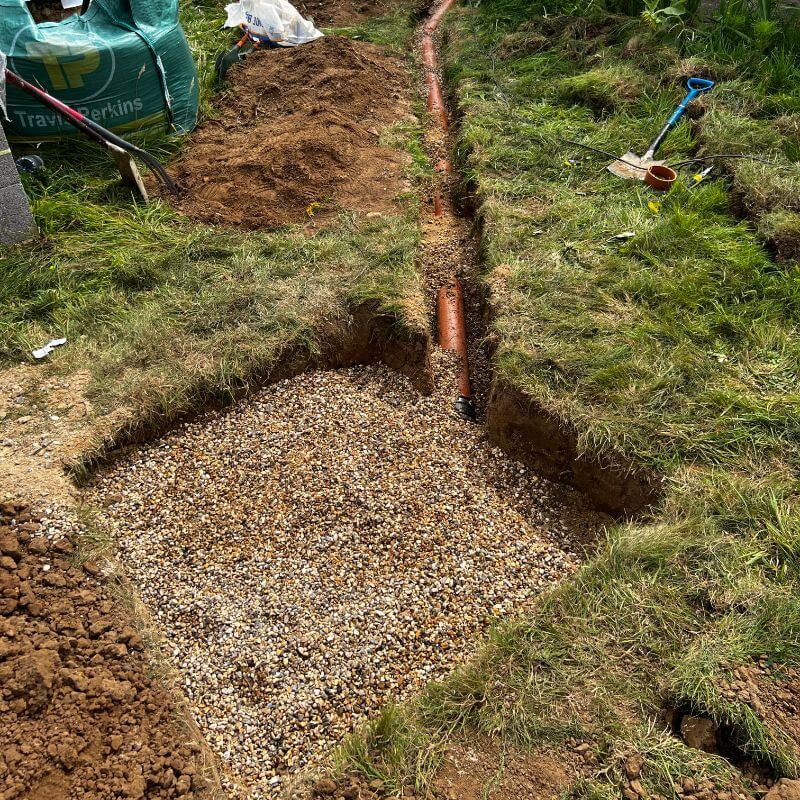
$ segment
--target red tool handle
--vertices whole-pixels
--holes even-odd
[[[63,117],[71,124],[90,138],[102,145],[107,147],[111,144],[136,155],[156,173],[167,188],[177,195],[180,191],[158,160],[148,153],[114,134],[79,112],[21,77],[7,68],[5,74],[7,82],[35,97],[42,103]]]

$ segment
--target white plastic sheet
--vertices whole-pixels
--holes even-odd
[[[295,46],[315,40],[323,36],[310,20],[304,19],[297,10],[286,0],[241,0],[226,6],[227,18],[225,27],[238,27],[243,24],[248,31],[258,37],[269,39],[272,43],[282,46]]]

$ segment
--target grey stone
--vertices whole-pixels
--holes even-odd
[[[4,152],[10,149],[4,138],[0,134],[0,166],[0,189],[6,188],[20,183],[20,177],[13,157],[10,152]]]
[[[35,231],[35,226],[29,206],[28,199],[21,185],[17,184],[0,189],[0,244],[10,244],[19,242],[31,237]]]
[[[21,184],[18,172],[4,133],[0,125],[0,244],[9,244],[18,242],[30,237],[34,233],[35,228],[27,197]]]
[[[0,189],[20,183],[20,177],[12,154],[4,132],[0,124]]]

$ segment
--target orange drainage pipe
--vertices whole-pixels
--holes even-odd
[[[422,61],[425,68],[430,71],[437,71],[437,62],[434,43],[430,35],[424,34],[422,38]]]
[[[454,352],[459,356],[460,364],[458,376],[458,387],[459,395],[455,403],[456,412],[466,419],[475,420],[476,414],[469,375],[469,371],[463,297],[461,285],[457,278],[453,277],[450,283],[440,289],[437,302],[439,342],[442,349]]]
[[[434,216],[438,218],[443,215],[443,205],[441,191],[437,187],[433,194]]]
[[[455,0],[445,0],[431,17],[425,25],[422,40],[422,59],[425,70],[425,81],[428,89],[427,102],[428,110],[438,117],[443,131],[448,131],[448,120],[440,82],[437,73],[438,69],[435,46],[430,34],[435,30],[443,15]]]
[[[436,74],[428,71],[425,76],[425,80],[428,90],[427,103],[428,111],[437,116],[438,116],[442,130],[446,132],[448,129],[448,120],[440,83]]]
[[[455,2],[457,0],[444,0],[434,13],[431,16],[422,31],[426,34],[430,34],[435,31],[444,15]]]
[[[454,275],[449,283],[442,287],[438,293],[437,306],[439,344],[442,349],[456,353],[459,359],[458,386],[459,395],[455,403],[456,412],[463,418],[474,421],[477,416],[470,381],[463,293],[459,280]],[[435,45],[431,37],[445,14],[457,0],[443,0],[424,26],[422,41],[422,59],[425,70],[425,79],[428,89],[427,105],[430,112],[438,115],[443,132],[448,131],[448,118],[437,73],[438,69]],[[434,215],[441,218],[443,212],[441,192],[438,186],[434,192]],[[445,158],[436,164],[437,172],[444,173],[453,171],[449,160]]]

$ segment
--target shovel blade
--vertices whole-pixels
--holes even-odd
[[[607,167],[608,171],[617,176],[626,179],[630,179],[644,181],[646,172],[649,167],[655,165],[661,165],[665,162],[651,159],[646,159],[631,152],[626,152],[621,158],[621,160],[616,160]]]
[[[220,53],[217,58],[215,64],[215,72],[219,81],[224,80],[230,68],[244,60],[253,50],[253,46],[249,44],[242,46],[238,44],[227,51]]]
[[[616,160],[607,166],[608,171],[617,176],[626,179],[643,180],[646,168],[642,164],[642,159],[637,155],[631,152],[627,152],[620,158],[623,160]]]
[[[112,143],[109,143],[108,149],[115,164],[124,182],[133,188],[137,193],[145,204],[149,202],[149,197],[140,173],[130,154],[120,148]]]

